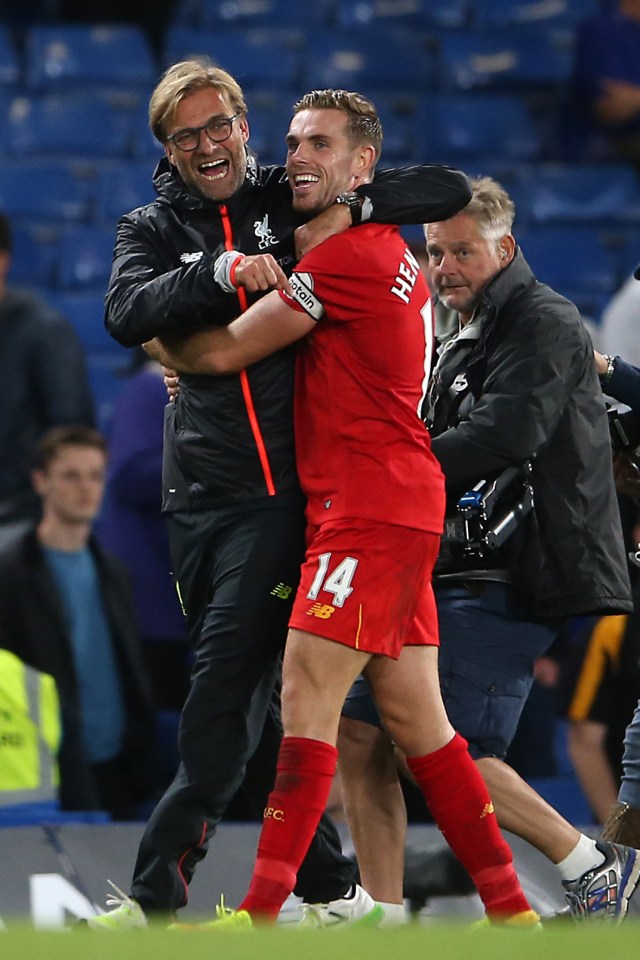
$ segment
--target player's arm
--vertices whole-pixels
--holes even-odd
[[[354,192],[360,199],[360,205],[334,204],[308,222],[298,227],[295,233],[296,252],[299,259],[324,240],[347,228],[368,221],[385,224],[418,224],[443,220],[453,216],[465,207],[471,198],[471,190],[466,174],[441,165],[420,165],[410,167],[389,169],[378,172],[372,182],[359,185]]]
[[[302,338],[315,327],[315,320],[309,315],[290,306],[274,291],[266,296],[226,327],[196,331],[185,340],[167,338],[157,339],[144,345],[147,352],[165,366],[183,373],[218,375],[235,373],[286,346]]]

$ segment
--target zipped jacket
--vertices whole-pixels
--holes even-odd
[[[190,193],[164,158],[153,176],[158,199],[124,216],[118,224],[113,266],[107,297],[105,320],[109,333],[127,347],[170,333],[188,333],[208,325],[227,325],[251,300],[243,290],[233,294],[224,293],[213,277],[214,262],[226,250],[237,250],[247,255],[270,253],[288,275],[295,264],[294,231],[301,221],[292,210],[291,192],[282,166],[259,167],[250,156],[245,184],[225,203],[204,200]],[[297,491],[292,410],[295,345],[261,360],[239,374],[219,377],[182,375],[179,399],[166,410],[163,476],[163,507],[165,511],[200,510]],[[380,173],[372,184],[362,185],[356,190],[369,199],[366,209],[375,222],[418,223],[449,218],[463,208],[470,198],[469,182],[463,174],[442,166],[422,166]]]
[[[535,279],[519,248],[513,261],[484,288],[481,307],[484,316],[479,337],[468,351],[460,351],[460,364],[448,367],[446,381],[432,383],[430,422],[433,449],[446,477],[449,513],[460,496],[481,480],[497,477],[506,467],[533,461],[534,508],[504,546],[503,558],[510,570],[515,587],[527,603],[532,615],[541,618],[589,614],[621,613],[631,611],[630,587],[612,471],[612,454],[604,400],[595,369],[592,343],[575,305]]]

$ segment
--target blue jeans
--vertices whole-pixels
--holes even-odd
[[[640,700],[634,712],[633,717],[626,730],[624,740],[624,749],[622,761],[623,773],[618,796],[619,801],[640,809]]]
[[[440,634],[439,675],[444,703],[452,725],[468,742],[471,755],[475,758],[490,756],[504,757],[514,735],[523,706],[532,684],[534,661],[546,651],[558,633],[562,621],[533,621],[509,584],[488,581],[448,582],[434,582]],[[349,692],[343,711],[344,715],[375,725],[381,725],[369,687],[365,679],[360,677]]]

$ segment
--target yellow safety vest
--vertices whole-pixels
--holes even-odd
[[[57,799],[59,782],[57,758],[61,737],[60,705],[55,680],[50,676],[26,665],[10,651],[0,649],[0,807],[31,802],[43,802]]]

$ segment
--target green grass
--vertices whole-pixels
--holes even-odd
[[[556,925],[539,933],[492,930],[474,931],[466,925],[423,925],[385,931],[366,930],[306,931],[271,929],[233,933],[140,931],[121,933],[100,933],[83,930],[44,932],[10,927],[0,934],[0,959],[5,960],[219,960],[343,960],[501,960],[600,960],[604,957],[636,957],[640,940],[640,922],[632,918],[619,929],[607,924],[590,926]]]

